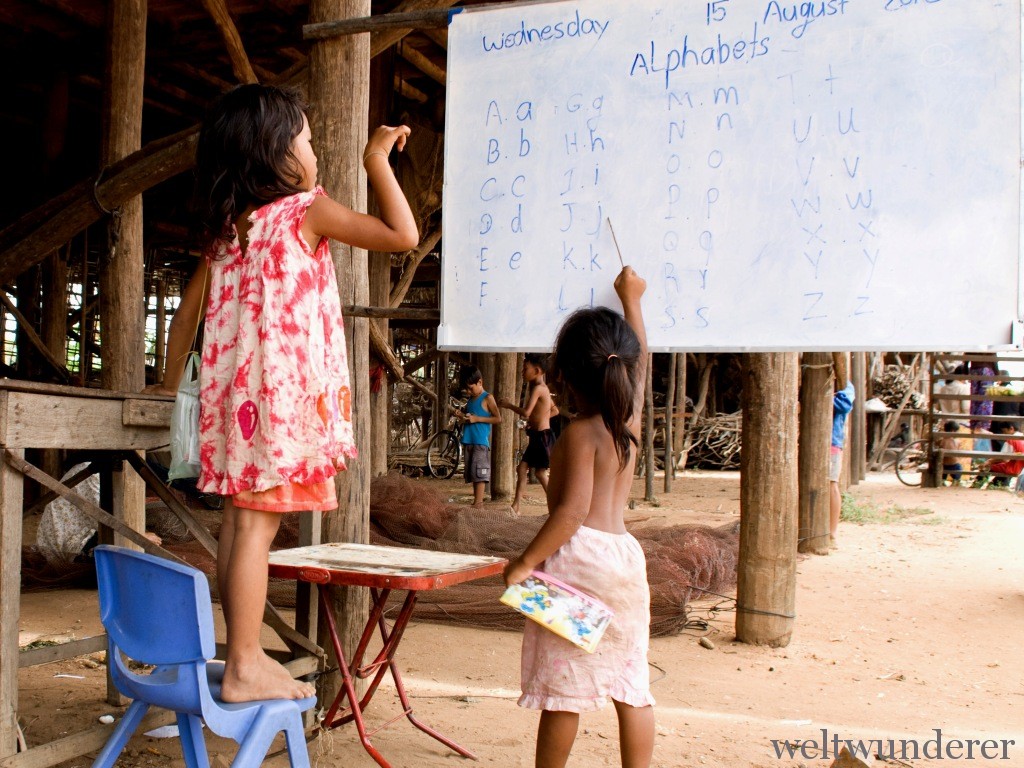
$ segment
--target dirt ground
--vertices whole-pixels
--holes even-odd
[[[719,600],[692,606],[695,616],[708,619],[713,650],[699,645],[700,632],[652,640],[650,658],[657,723],[654,765],[767,768],[830,765],[819,746],[824,738],[897,740],[916,740],[923,748],[939,728],[943,739],[1005,740],[986,753],[1002,766],[1024,766],[1024,658],[1020,652],[1024,628],[1024,500],[1003,490],[905,488],[890,474],[876,474],[851,489],[852,512],[867,521],[841,525],[838,549],[826,556],[800,556],[795,626],[789,647],[773,649],[735,643],[733,611],[709,611]],[[537,714],[517,708],[520,634],[413,622],[397,657],[419,716],[476,753],[482,765],[531,766]],[[121,713],[103,702],[104,670],[86,658],[21,670],[19,717],[31,746],[93,726],[100,715]],[[676,479],[671,495],[659,491],[656,504],[637,503],[631,517],[720,524],[739,515],[739,474],[688,471]],[[79,590],[23,594],[20,630],[24,639],[86,637],[100,630],[93,591]],[[402,720],[373,739],[395,768],[471,765]],[[610,708],[582,718],[571,766],[618,766],[615,712]],[[370,767],[376,765],[360,746],[351,725],[309,743],[314,766]],[[178,741],[138,736],[130,742],[121,766],[183,766]],[[369,708],[371,724],[390,719],[397,699],[385,689]],[[234,750],[232,742],[208,737],[213,765],[227,766]],[[461,484],[421,480],[457,502],[468,499]],[[805,742],[804,754],[777,756],[773,741]],[[530,486],[524,513],[542,513],[540,486]],[[918,766],[939,761],[905,752],[903,761],[889,760],[884,764]],[[963,763],[987,763],[977,750],[969,761],[963,746],[958,754]],[[287,757],[280,753],[265,764],[287,767]],[[91,762],[84,756],[65,765],[84,766]],[[634,490],[642,498],[642,480]]]

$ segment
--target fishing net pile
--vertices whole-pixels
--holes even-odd
[[[371,491],[371,543],[510,558],[520,554],[542,525],[546,517],[528,515],[513,517],[505,512],[447,503],[429,484],[394,473],[374,480]],[[652,636],[670,635],[682,631],[687,622],[687,603],[706,592],[719,593],[735,585],[738,550],[738,523],[716,528],[700,525],[662,525],[639,523],[627,526],[645,550],[651,594]],[[517,629],[522,626],[522,616],[497,601],[504,587],[500,576],[438,590],[420,591],[416,612],[417,619],[482,627]],[[51,587],[94,581],[92,564],[87,558],[68,558],[62,568],[43,560],[37,547],[22,553],[24,586]],[[167,549],[208,574],[215,595],[215,559],[193,537],[171,525],[153,524],[171,514],[159,501],[150,503],[147,512],[149,526],[159,528]],[[271,579],[270,601],[281,608],[295,605],[295,581]],[[284,516],[274,549],[298,546],[298,515]],[[193,514],[217,536],[219,529],[219,513],[193,505]]]
[[[371,543],[510,558],[519,555],[543,524],[545,516],[510,517],[504,512],[448,504],[426,484],[394,473],[374,480],[371,491]],[[720,528],[698,525],[656,525],[643,523],[628,527],[645,551],[651,590],[652,636],[676,634],[687,624],[686,604],[706,591],[720,592],[735,584],[738,549],[738,525],[732,524]],[[439,590],[419,592],[416,618],[485,627],[514,629],[522,626],[521,616],[497,601],[505,586],[499,576]]]

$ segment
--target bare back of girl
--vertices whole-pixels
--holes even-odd
[[[635,463],[635,450],[621,470],[618,457],[612,437],[599,414],[576,418],[567,426],[554,446],[548,493],[549,509],[557,509],[564,506],[570,496],[589,497],[589,507],[582,524],[587,527],[615,534],[626,532],[623,515],[630,493]]]

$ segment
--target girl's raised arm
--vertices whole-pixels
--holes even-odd
[[[625,320],[636,334],[640,343],[641,351],[637,366],[636,387],[634,395],[633,416],[629,424],[630,431],[639,439],[641,431],[641,415],[644,403],[648,356],[647,338],[641,310],[641,298],[646,288],[646,281],[638,275],[632,267],[627,265],[622,270],[614,282],[614,288],[622,303]]]
[[[326,197],[317,197],[309,207],[303,226],[303,234],[313,243],[320,237],[327,237],[367,250],[396,252],[414,248],[419,242],[418,230],[410,207],[388,162],[388,157],[392,148],[402,151],[411,130],[406,126],[381,126],[375,130],[364,150],[363,162],[380,211],[380,217],[359,213]]]

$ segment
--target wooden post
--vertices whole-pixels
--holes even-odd
[[[41,338],[51,356],[65,366],[67,365],[66,347],[67,343],[68,285],[68,258],[70,251],[70,246],[63,251],[57,250],[44,262],[43,281]],[[60,453],[56,450],[48,449],[43,451],[40,468],[51,476],[60,477],[62,473]]]
[[[800,373],[799,394],[799,434],[798,451],[799,507],[798,552],[827,554],[829,550],[829,483],[828,476],[833,397],[832,359],[830,353],[803,353]]]
[[[449,352],[443,352],[438,357],[436,363],[438,374],[438,379],[434,390],[437,396],[438,416],[438,426],[443,429],[447,427],[451,414],[451,406],[449,396],[453,384],[449,379]]]
[[[669,493],[672,489],[672,482],[675,473],[674,460],[674,417],[676,386],[676,355],[669,352],[666,356],[668,371],[668,378],[666,389],[664,446],[664,492]]]
[[[516,430],[515,415],[508,411],[501,410],[503,422],[495,426],[492,435],[492,473],[491,496],[492,500],[504,500],[512,497],[515,485],[515,469],[514,462],[515,454],[514,441]],[[493,393],[496,400],[516,401],[518,396],[516,390],[517,354],[513,352],[496,354],[495,379]]]
[[[66,257],[56,250],[47,260],[43,272],[43,298],[41,336],[46,347],[57,360],[66,365],[67,317],[67,283],[68,265]]]
[[[496,361],[497,357],[496,353],[475,353],[473,356],[473,362],[481,372],[482,378],[485,388],[489,391],[494,392],[497,384],[496,377]],[[492,478],[496,475],[498,471],[494,452],[492,449],[491,458],[491,474]],[[503,410],[501,411],[503,419],[507,416],[508,412]],[[492,483],[490,489],[492,500],[494,488]],[[459,395],[464,398],[464,393]],[[496,433],[492,433],[492,439]]]
[[[35,330],[40,320],[40,300],[42,271],[39,265],[19,275],[16,280],[16,306],[5,307],[16,318],[16,330],[17,368],[19,375],[27,379],[38,379],[42,370],[41,353],[34,342],[39,340]]]
[[[89,348],[88,343],[91,337],[91,326],[88,308],[88,301],[90,297],[89,284],[90,275],[89,268],[88,231],[82,234],[81,294],[81,303],[79,338],[79,386],[85,387],[91,363],[91,357],[88,353]]]
[[[166,315],[166,279],[162,276],[158,276],[155,282],[155,301],[156,305],[155,314],[155,343],[154,370],[159,373],[165,370],[167,326]]]
[[[107,389],[129,392],[141,390],[145,385],[143,212],[141,195],[135,195],[115,209],[110,219],[110,241],[99,271],[102,342],[102,384]],[[116,163],[141,148],[141,137],[145,65],[147,0],[112,0],[108,6],[107,24],[108,42],[104,108],[105,134],[101,158],[104,166]],[[145,529],[145,486],[143,481],[123,464],[115,474],[114,514],[132,528],[141,531]],[[113,540],[120,546],[132,546],[129,540],[117,534]]]
[[[675,461],[681,470],[685,468],[685,463],[681,460],[685,444],[687,428],[686,404],[687,366],[687,353],[674,353],[676,373],[676,388],[674,401],[680,414],[680,419],[673,429],[673,446]]]
[[[857,484],[866,477],[867,452],[866,439],[867,432],[866,413],[864,406],[867,395],[866,366],[866,352],[861,352],[852,352],[851,376],[855,389],[855,398],[851,415],[850,439],[849,443],[852,465],[851,478],[851,484]]]
[[[5,462],[0,461],[0,565],[0,760],[17,753],[18,668],[18,637],[20,614],[21,552],[22,533],[23,476]],[[0,412],[7,413],[7,392],[0,394]],[[24,449],[10,449],[19,458],[24,459]]]
[[[786,646],[790,642],[795,615],[797,508],[798,487],[797,470],[797,389],[798,357],[796,353],[747,354],[744,369],[743,448],[741,462],[741,513],[737,591],[736,636],[741,642],[778,647]]]
[[[388,375],[382,371],[376,375],[377,391],[370,390],[371,443],[370,447],[371,477],[385,475],[388,470],[388,451],[390,444],[390,418],[391,400],[389,396]],[[370,66],[370,95],[368,123],[371,127],[387,123],[390,104],[393,57],[389,55],[375,57]],[[391,259],[388,253],[372,253],[368,264],[370,304],[376,307],[386,307],[390,306],[391,282]],[[369,320],[379,332],[382,338],[389,341],[389,323],[387,319]],[[374,202],[369,208],[376,214],[377,208]],[[380,365],[380,361],[375,361],[375,365]]]
[[[474,357],[475,364],[481,372],[484,386],[493,392],[496,385],[496,374],[497,368],[496,357],[496,353],[477,353]]]
[[[309,59],[309,116],[321,181],[331,198],[358,212],[367,210],[366,176],[360,160],[368,134],[370,35],[361,34],[313,43]],[[368,319],[350,318],[346,325],[352,393],[354,438],[362,456],[349,462],[348,470],[338,475],[339,509],[327,514],[324,521],[325,541],[367,543],[369,534],[370,450],[369,348]],[[366,251],[331,241],[331,253],[338,273],[342,305],[369,305],[369,284]],[[341,643],[346,648],[355,648],[368,616],[368,594],[365,588],[332,589]],[[370,0],[310,0],[309,13],[311,23],[370,14]],[[322,678],[321,695],[333,697],[339,686],[340,676],[336,673]],[[322,627],[320,645],[330,647]]]
[[[642,432],[643,439],[645,491],[644,500],[650,502],[654,501],[654,473],[655,469],[653,440],[654,424],[653,389],[653,353],[648,353],[647,368],[648,374],[645,381],[645,395],[644,420]]]

